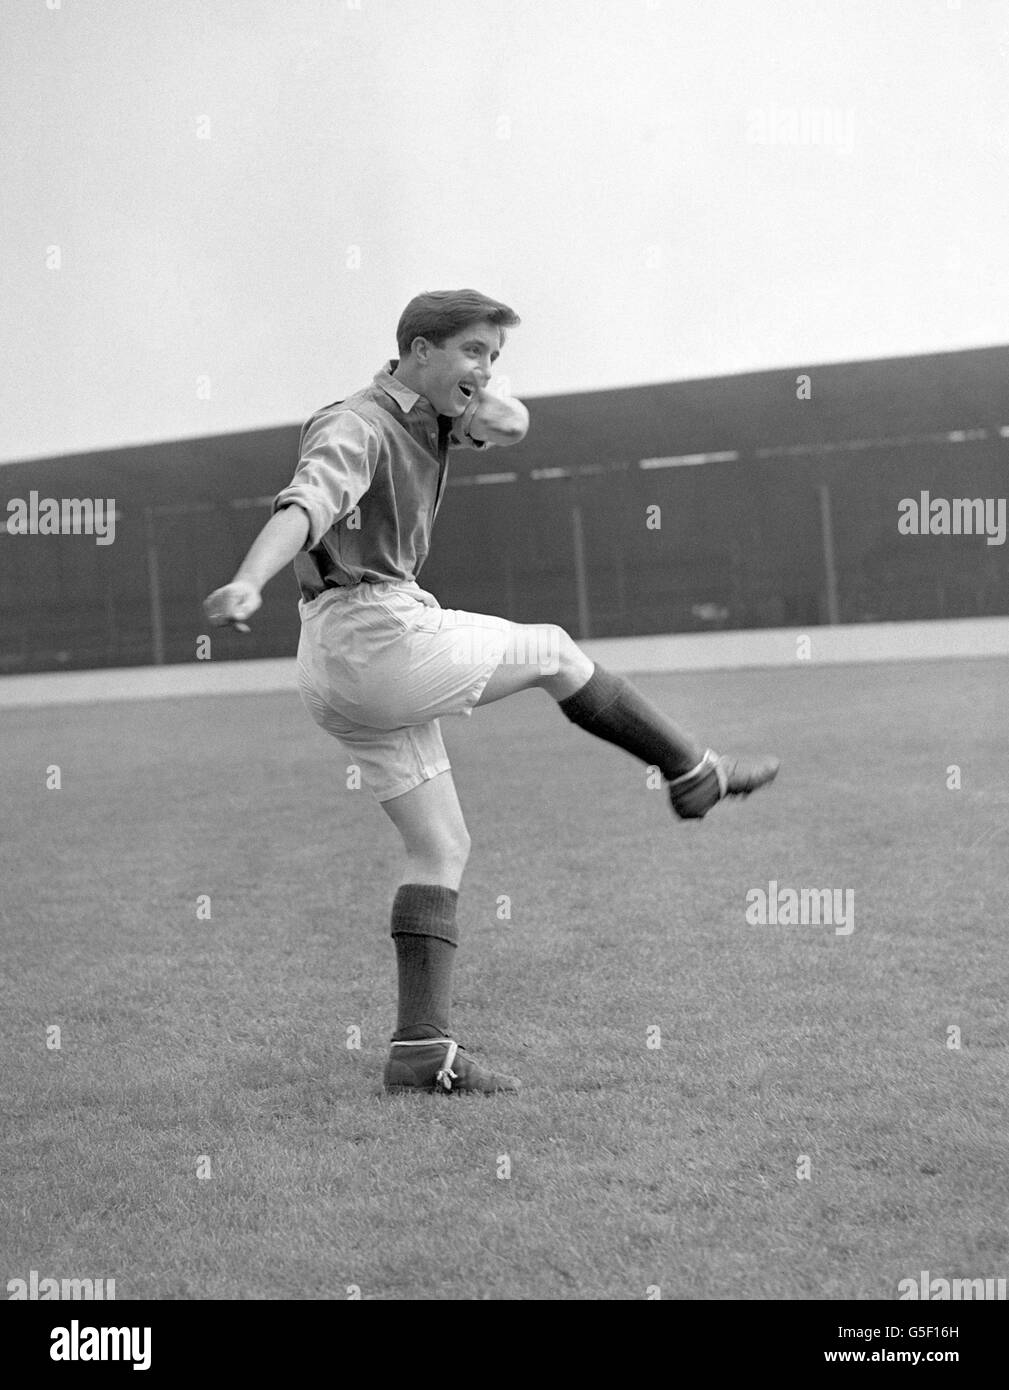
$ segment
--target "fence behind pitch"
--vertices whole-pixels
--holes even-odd
[[[1000,413],[1009,349],[988,350],[810,369],[811,396],[804,398],[791,371],[533,400],[530,438],[516,449],[454,455],[450,482],[421,581],[446,605],[493,612],[521,621],[555,621],[582,637],[1006,614],[1009,610],[1008,548],[980,536],[908,536],[898,533],[898,505],[906,497],[1005,499],[1009,425]],[[8,672],[192,661],[205,628],[200,600],[231,575],[296,465],[297,426],[10,465],[1,470],[5,497],[115,497],[118,522],[113,545],[81,536],[0,536],[0,669]],[[293,573],[271,583],[250,637],[213,633],[214,658],[292,655],[299,629]]]

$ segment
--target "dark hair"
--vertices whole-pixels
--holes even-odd
[[[397,344],[401,359],[408,356],[415,337],[422,336],[440,348],[445,341],[475,322],[488,321],[501,330],[503,346],[505,329],[520,324],[519,316],[508,306],[471,289],[463,289],[455,291],[437,291],[420,294],[410,301],[402,313],[397,329]]]

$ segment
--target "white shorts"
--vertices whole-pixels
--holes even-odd
[[[315,599],[298,603],[302,624],[298,653],[298,676],[300,696],[314,720],[327,732],[337,738],[360,767],[363,779],[381,802],[399,796],[451,767],[438,723],[441,715],[470,714],[519,626],[501,618],[439,607],[437,600],[414,581],[385,581],[326,591]]]

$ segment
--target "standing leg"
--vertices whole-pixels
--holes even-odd
[[[381,803],[403,838],[407,859],[405,875],[394,899],[391,927],[397,958],[399,997],[397,1026],[384,1076],[388,1090],[429,1090],[436,1086],[446,1090],[490,1092],[518,1090],[515,1079],[488,1072],[460,1052],[451,1034],[452,976],[458,937],[456,918],[458,891],[471,844],[450,770],[421,783],[407,793]]]
[[[403,876],[403,883],[436,884],[458,891],[468,858],[471,844],[451,771],[446,771],[421,783],[405,794],[380,802],[381,806],[399,831],[406,851],[406,863]]]

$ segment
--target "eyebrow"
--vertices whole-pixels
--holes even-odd
[[[490,348],[490,344],[486,338],[467,338],[463,344],[463,348],[474,347]],[[501,356],[501,348],[491,348],[491,359]]]

